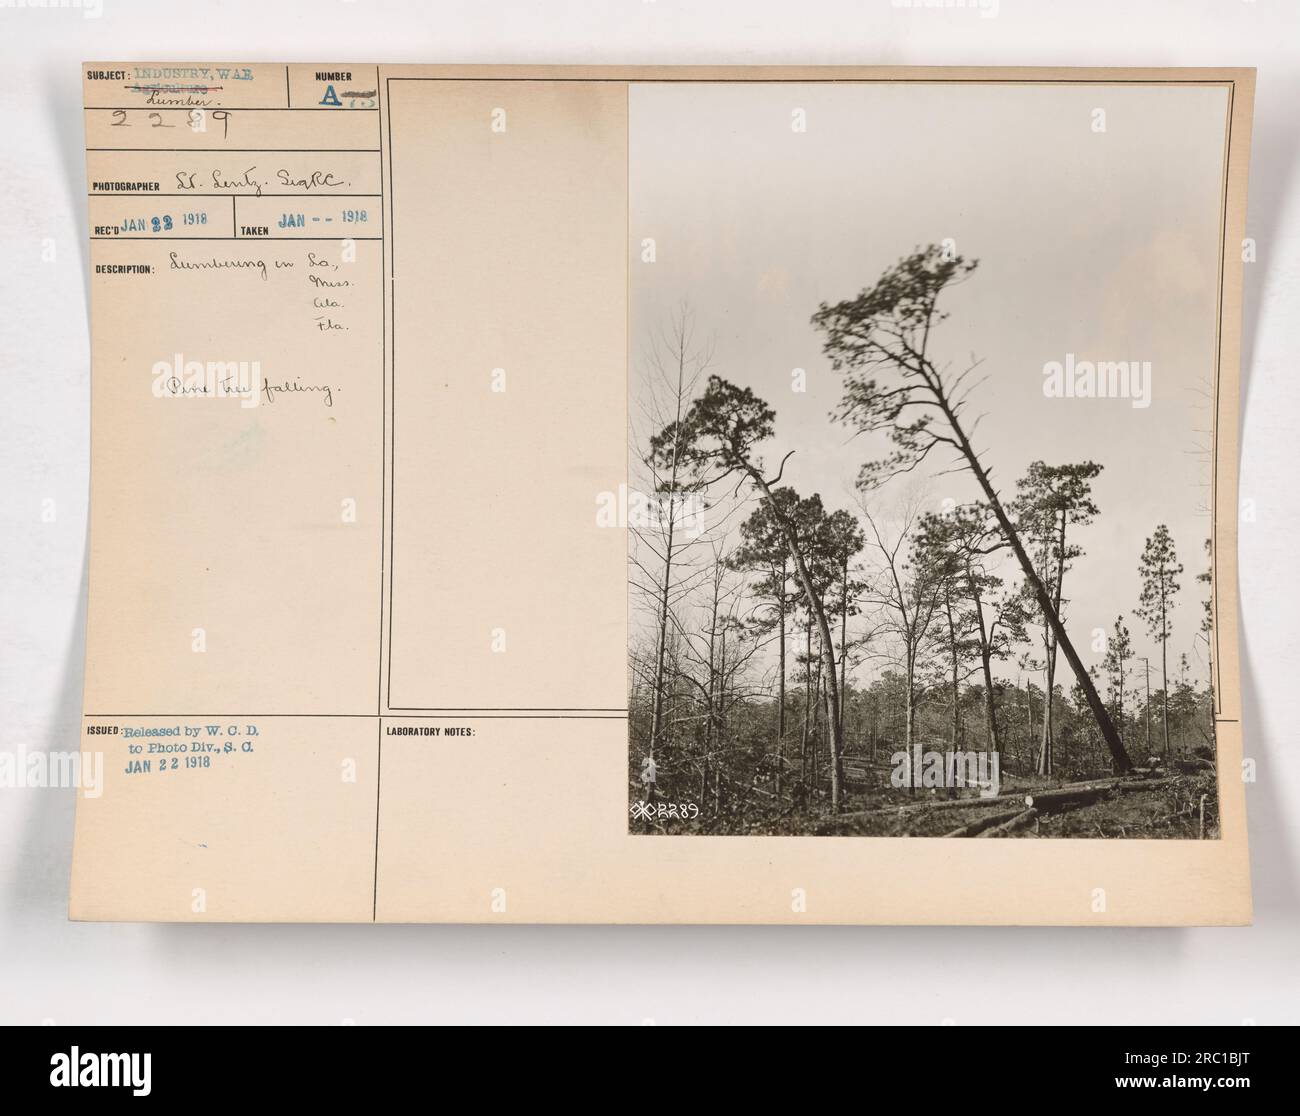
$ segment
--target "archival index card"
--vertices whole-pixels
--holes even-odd
[[[1250,919],[1236,629],[1237,387],[1253,71],[796,68],[554,68],[273,64],[90,63],[83,66],[93,328],[91,547],[83,767],[71,893],[72,917],[100,920],[1232,924]]]

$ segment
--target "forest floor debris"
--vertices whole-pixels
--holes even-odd
[[[1151,772],[1089,780],[1024,777],[1010,778],[998,797],[943,797],[933,792],[890,788],[869,792],[848,790],[840,814],[832,814],[823,800],[812,813],[795,813],[786,799],[735,794],[725,801],[721,813],[702,813],[698,818],[643,829],[664,834],[878,836],[1015,838],[1019,837],[1213,839],[1220,836],[1216,776],[1209,769],[1175,773]]]

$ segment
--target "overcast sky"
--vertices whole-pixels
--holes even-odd
[[[1226,91],[1196,86],[881,84],[634,84],[630,104],[630,182],[632,391],[641,390],[646,340],[684,299],[715,346],[714,372],[758,392],[777,412],[776,435],[764,456],[773,463],[794,448],[784,479],[802,494],[819,492],[829,508],[854,508],[853,482],[862,461],[884,450],[827,421],[841,387],[808,320],[820,302],[851,297],[915,247],[952,238],[959,252],[981,261],[974,275],[944,298],[948,313],[935,347],[955,364],[982,357],[987,378],[971,399],[971,415],[984,413],[976,442],[1004,495],[1035,458],[1054,464],[1093,459],[1105,467],[1093,490],[1102,515],[1074,539],[1088,551],[1067,577],[1068,626],[1084,654],[1089,632],[1125,614],[1138,655],[1159,653],[1136,618],[1142,543],[1158,523],[1168,523],[1186,571],[1169,649],[1171,670],[1185,650],[1199,682],[1207,673],[1202,650],[1192,650],[1206,588],[1197,582],[1209,529],[1210,438]],[[1151,362],[1151,406],[1135,409],[1129,400],[1052,399],[1043,394],[1043,366],[1073,353],[1077,359]],[[945,460],[937,456],[921,485],[936,509],[945,497],[966,502],[977,495],[968,474],[938,476]],[[635,254],[644,237],[656,240],[656,262],[640,263]],[[807,392],[790,391],[793,368],[807,369]],[[898,480],[877,498],[884,509],[906,486]],[[1105,113],[1105,132],[1094,131],[1097,109]],[[803,109],[806,132],[790,126]]]

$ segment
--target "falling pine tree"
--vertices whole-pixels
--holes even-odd
[[[1170,751],[1167,653],[1172,627],[1170,616],[1176,594],[1181,590],[1177,578],[1183,574],[1183,566],[1178,562],[1173,540],[1167,526],[1162,523],[1146,541],[1140,562],[1139,572],[1142,580],[1140,604],[1135,613],[1146,622],[1149,633],[1161,646],[1162,706],[1164,749],[1167,759]]]
[[[953,373],[932,346],[932,334],[948,315],[938,304],[943,291],[964,281],[974,270],[977,262],[953,255],[936,244],[906,256],[856,296],[833,304],[821,303],[812,324],[826,335],[823,346],[834,370],[844,377],[843,395],[833,417],[864,435],[884,435],[894,447],[884,458],[863,463],[856,485],[863,494],[872,491],[890,477],[915,470],[933,452],[951,455],[951,464],[969,471],[1020,566],[1031,594],[1079,683],[1118,773],[1128,772],[1133,767],[1112,720],[1065,628],[1052,594],[1035,567],[1018,528],[972,440],[978,420],[969,423],[965,411],[973,386],[965,381],[981,364],[975,359],[962,371]]]

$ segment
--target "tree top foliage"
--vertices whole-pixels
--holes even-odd
[[[661,464],[676,455],[678,462],[701,476],[716,471],[709,480],[714,481],[757,464],[756,447],[773,435],[775,411],[749,388],[743,388],[716,375],[710,375],[704,392],[694,400],[680,421],[670,423],[650,440],[650,457]]]
[[[847,370],[882,341],[889,345],[899,333],[930,328],[948,316],[936,311],[935,303],[941,291],[952,282],[962,279],[978,266],[978,260],[968,260],[932,244],[901,258],[870,287],[863,289],[856,297],[833,304],[822,302],[812,318],[813,325],[826,333],[825,348],[837,371]]]
[[[855,297],[834,304],[822,302],[811,323],[825,335],[823,347],[835,371],[845,375],[843,398],[831,417],[862,432],[884,432],[896,449],[884,459],[864,464],[857,479],[860,489],[874,488],[896,474],[914,469],[938,445],[944,444],[961,453],[956,417],[963,403],[958,391],[968,369],[950,382],[929,357],[930,331],[947,317],[936,305],[943,290],[968,276],[978,264],[933,244],[904,257]]]
[[[1018,481],[1015,508],[1026,525],[1045,518],[1050,524],[1063,514],[1070,523],[1086,527],[1100,511],[1091,498],[1091,483],[1102,472],[1102,466],[1091,461],[1053,466],[1041,461],[1033,461],[1029,466],[1025,476]]]
[[[1150,633],[1158,642],[1164,643],[1169,639],[1172,629],[1170,613],[1172,607],[1171,598],[1182,589],[1177,579],[1184,573],[1184,566],[1178,561],[1173,539],[1167,525],[1159,524],[1151,536],[1146,539],[1140,562],[1139,572],[1142,580],[1142,587],[1137,615],[1146,622]]]

